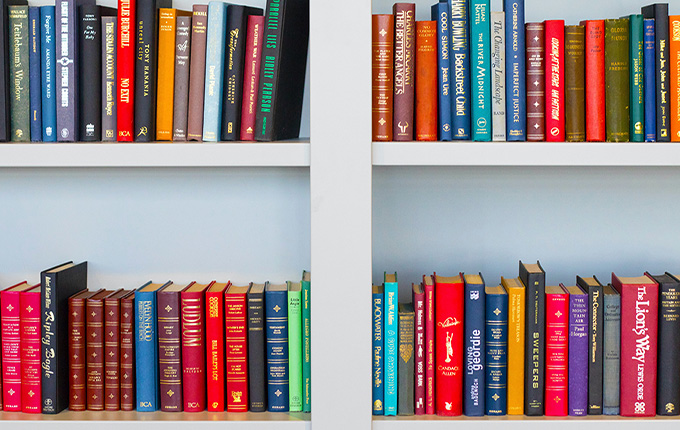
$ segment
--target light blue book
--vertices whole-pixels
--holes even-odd
[[[208,7],[208,20],[206,54],[204,108],[203,141],[216,141],[220,140],[221,131],[222,109],[223,85],[226,37],[227,13],[227,3],[216,1],[210,1]]]
[[[55,90],[56,74],[55,63],[55,6],[41,6],[40,9],[41,63],[41,81],[42,85],[41,98],[42,128],[42,140],[45,142],[54,142],[57,140],[56,133],[56,95]]]
[[[492,141],[492,118],[491,81],[490,77],[491,69],[491,59],[490,0],[470,0],[469,6],[471,69],[472,80],[471,91],[472,119],[472,137],[474,141]]]
[[[397,274],[384,274],[384,292],[385,296],[384,301],[384,336],[385,352],[384,357],[385,371],[384,394],[384,415],[389,416],[389,415],[396,416],[398,398],[397,394],[398,380],[398,291]]]

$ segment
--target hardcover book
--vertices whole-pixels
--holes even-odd
[[[394,107],[393,136],[395,141],[413,141],[415,121],[414,104],[416,89],[416,74],[426,70],[431,71],[428,62],[428,69],[419,66],[416,73],[417,58],[416,53],[416,5],[412,3],[395,3],[393,7],[394,23]],[[428,48],[427,53],[433,52]],[[430,79],[424,76],[423,80]]]
[[[415,119],[415,136],[417,141],[433,141],[437,139],[437,80],[436,75],[437,53],[436,21],[417,21],[416,26],[416,58],[415,95],[416,108]],[[397,127],[404,125],[405,120],[397,120],[395,108],[395,123]]]
[[[288,289],[287,284],[277,285],[268,284],[265,291],[266,345],[268,407],[270,412],[287,412],[289,408],[289,382],[288,315],[287,297]]]
[[[121,358],[120,335],[121,299],[130,294],[129,290],[119,290],[119,291],[104,299],[104,332],[105,336],[104,345],[104,409],[108,411],[113,411],[120,410],[121,403],[120,400],[120,362]]]
[[[656,74],[656,138],[658,142],[668,142],[671,140],[670,119],[671,112],[669,103],[670,89],[670,52],[669,39],[670,33],[669,24],[668,3],[657,3],[643,7],[641,11],[644,19],[655,19],[655,52],[656,66],[655,70]]]
[[[590,20],[580,23],[585,26],[585,59],[586,81],[586,140],[590,142],[603,142],[606,138],[605,82],[605,25],[604,20]]]
[[[311,412],[311,273],[307,271],[303,271],[301,285],[302,283],[302,364],[303,386],[303,412]]]
[[[191,42],[191,16],[178,16],[176,23],[175,62],[174,66],[175,70],[174,91],[173,124],[172,141],[187,141],[187,122],[188,106],[189,84],[189,65]]]
[[[432,5],[431,12],[431,19],[437,22],[437,38],[438,42],[437,46],[438,90],[438,117],[439,121],[438,134],[439,141],[452,141],[451,109],[452,105],[452,99],[451,95],[452,91],[450,69],[450,53],[449,8],[447,2],[439,2]]]
[[[206,372],[205,368],[206,362],[205,355],[206,351],[205,344],[205,291],[213,284],[198,284],[193,282],[189,287],[181,292],[181,325],[182,367],[183,371],[182,378],[182,386],[184,402],[184,412],[200,412],[206,409]]]
[[[566,111],[565,122],[565,134],[567,142],[582,142],[586,140],[585,99],[585,27],[581,25],[565,26],[565,107]]]
[[[192,26],[189,83],[188,107],[187,122],[187,140],[196,141],[202,141],[203,127],[204,89],[205,77],[207,32],[208,18],[208,5],[193,5]]]
[[[499,285],[495,287],[486,287],[485,291],[486,297],[486,335],[485,350],[486,362],[485,366],[486,374],[485,399],[487,415],[505,415],[507,411],[507,371],[508,311],[508,296],[503,286]]]
[[[493,122],[492,120],[493,141],[506,141],[506,116],[505,112],[506,106],[505,88],[506,83],[505,56],[505,12],[490,12],[492,44],[491,51],[492,97],[491,95]]]
[[[676,142],[680,142],[680,15],[677,15],[669,17],[669,23],[672,33],[670,36],[669,48],[670,68],[670,90],[669,94],[670,100],[670,121],[671,141]],[[640,53],[643,50],[640,44]]]
[[[301,293],[301,283],[292,282],[288,281],[288,321],[289,365],[289,412],[302,412],[302,342]]]
[[[384,415],[396,415],[397,411],[398,357],[398,290],[397,273],[389,274],[385,273],[383,286],[384,288],[384,312],[385,318],[383,328],[385,353],[384,357],[385,367],[384,398]]]
[[[86,367],[87,359],[86,342],[87,338],[86,329],[86,303],[87,299],[104,290],[100,290],[96,291],[91,291],[87,290],[79,292],[68,299],[69,339],[69,410],[76,411],[83,411],[87,409],[87,371]]]
[[[39,284],[30,289],[20,292],[20,349],[21,371],[21,400],[22,412],[37,414],[41,412],[41,399],[39,395],[41,391],[41,367],[40,348],[41,340],[40,335],[41,317],[39,312],[40,306],[40,286]]]
[[[545,273],[538,261],[534,264],[525,264],[519,261],[519,277],[526,289],[525,320],[525,362],[524,413],[528,416],[539,416],[544,414],[544,391],[545,381],[544,377],[545,361]]]
[[[620,381],[620,362],[621,358],[620,351],[621,319],[621,298],[617,291],[610,285],[606,285],[603,290],[604,292],[604,337],[603,346],[604,350],[603,373],[603,413],[606,415],[619,415],[620,405],[620,397],[619,393]]]
[[[644,96],[645,100],[644,109],[645,118],[644,129],[646,142],[656,142],[656,117],[657,113],[656,98],[656,58],[655,35],[655,19],[643,19],[644,24],[644,34],[643,38],[644,46],[644,69],[643,73],[644,77]]]
[[[267,410],[267,387],[266,350],[264,326],[265,315],[264,310],[264,292],[267,284],[251,284],[247,294],[248,314],[248,343],[247,347],[249,352],[248,357],[248,388],[251,412],[263,412]]]
[[[241,122],[240,139],[243,141],[255,141],[254,136],[255,118],[257,106],[257,100],[259,85],[259,73],[261,61],[261,52],[264,21],[264,16],[258,16],[250,15],[248,18],[243,85]]]
[[[545,340],[545,355],[546,359],[545,366],[545,416],[568,416],[568,386],[569,320],[569,293],[560,286],[546,286],[545,291],[546,327]]]
[[[645,101],[644,92],[644,23],[642,15],[634,14],[629,16],[630,65],[629,63],[630,81],[630,113],[629,134],[631,142],[645,142],[644,120],[644,105]]]
[[[569,320],[568,355],[568,404],[570,416],[585,416],[588,411],[588,353],[589,347],[588,328],[589,324],[588,313],[589,308],[588,293],[584,292],[579,286],[567,286],[561,285],[569,294]]]
[[[203,141],[217,141],[220,140],[222,112],[223,82],[226,40],[227,4],[220,1],[210,1],[208,8],[208,21],[206,41],[206,56],[203,119]]]
[[[42,133],[41,84],[41,31],[40,26],[41,22],[40,15],[40,7],[33,6],[29,8],[29,72],[30,112],[30,131],[31,141],[41,141]]]
[[[104,290],[90,297],[85,300],[86,309],[86,337],[87,401],[87,410],[100,411],[104,410],[104,401],[105,397],[104,390],[104,341],[105,337],[104,324],[104,299],[110,296],[116,292]]]
[[[430,415],[435,413],[434,393],[435,371],[435,317],[434,294],[434,281],[432,276],[423,275],[423,281],[425,297],[425,341],[426,357],[425,361],[426,393],[426,401],[425,410],[426,414]]]
[[[415,383],[414,393],[415,411],[415,415],[424,415],[425,411],[425,293],[422,285],[413,283],[412,286],[412,295],[414,311],[414,361]]]
[[[680,399],[680,294],[680,282],[676,276],[667,273],[652,277],[659,285],[658,355],[657,394],[657,415],[676,416],[680,413],[679,407]]]
[[[157,315],[159,372],[160,394],[159,407],[161,411],[170,412],[181,412],[184,406],[182,388],[182,371],[181,326],[180,318],[181,312],[181,293],[189,286],[182,284],[172,284],[156,292],[157,305],[156,309]]]
[[[55,6],[40,6],[41,22],[41,82],[42,86],[41,91],[42,142],[52,142],[56,141],[56,103],[55,84],[56,80],[55,53],[56,46],[55,35]]]
[[[399,323],[399,330],[398,387],[398,415],[403,416],[414,415],[414,359],[413,355],[414,351],[414,311],[412,303],[399,303],[398,307]]]
[[[482,275],[464,275],[465,288],[464,295],[464,325],[465,333],[464,398],[463,411],[466,416],[482,416],[486,413],[485,402],[486,377],[485,364],[485,352],[486,342],[485,319],[486,310],[485,299],[485,284]]]
[[[545,120],[546,118],[546,141],[557,142],[561,142],[565,141],[565,77],[564,68],[565,64],[564,51],[565,29],[563,20],[547,20],[544,22],[545,28],[545,41],[546,71],[545,77],[546,109]]]
[[[372,50],[372,140],[377,141],[393,141],[393,114],[394,50],[394,16],[390,14],[372,15],[372,37],[373,41]]]
[[[133,135],[135,127],[135,69],[136,65],[135,54],[136,27],[135,23],[136,5],[136,0],[118,0],[118,12],[116,48],[116,61],[117,99],[116,103],[117,141],[133,141]],[[142,89],[142,83],[136,86]],[[140,73],[143,67],[139,65]]]
[[[525,325],[525,313],[526,289],[519,278],[505,278],[501,277],[501,283],[506,290],[508,295],[508,335],[507,358],[507,411],[508,415],[524,415],[524,389]]]
[[[450,73],[452,77],[452,125],[453,140],[469,140],[471,135],[471,123],[470,102],[471,86],[469,29],[468,0],[448,0],[450,25]]]
[[[206,387],[207,397],[207,411],[223,412],[225,408],[225,316],[224,308],[225,304],[225,292],[231,283],[213,283],[206,291],[206,302],[207,306],[206,317],[207,376],[207,383]],[[248,341],[244,332],[242,342]],[[244,328],[247,329],[247,325],[244,322]],[[246,388],[245,392],[247,392],[247,383]]]
[[[629,60],[629,18],[617,19],[605,20],[605,67],[606,97],[607,114],[606,119],[607,141],[614,142],[629,142],[630,83]]]
[[[545,78],[546,71],[545,62],[545,27],[543,22],[538,23],[526,23],[526,77],[528,84],[526,96],[527,96],[527,141],[545,141],[545,116],[546,112],[545,97],[545,87],[546,83]]]
[[[11,78],[9,88],[11,95],[10,101],[11,127],[11,141],[16,142],[30,142],[30,104],[29,75],[29,29],[28,6],[9,6],[10,56],[10,74]]]
[[[492,123],[491,80],[490,74],[491,66],[491,39],[490,16],[490,0],[470,0],[470,52],[473,59],[471,72],[472,76],[471,94],[472,100],[472,137],[474,141],[492,141]]]
[[[11,129],[10,114],[11,106],[10,98],[11,94],[10,87],[13,78],[10,78],[10,65],[11,61],[10,52],[10,42],[11,38],[9,30],[9,6],[14,5],[27,5],[26,0],[4,0],[0,5],[0,47],[2,50],[0,57],[0,76],[3,80],[0,83],[0,141],[11,141]],[[0,408],[2,402],[0,400]]]
[[[526,85],[525,34],[525,0],[503,0],[503,9],[505,14],[506,50],[506,101],[507,141],[525,141],[527,137],[527,110],[526,103],[527,89]]]
[[[577,283],[582,289],[588,293],[588,387],[587,391],[588,399],[588,415],[601,415],[603,411],[603,361],[604,357],[603,352],[604,308],[604,296],[603,287],[596,277],[584,278],[577,276]]]
[[[228,412],[248,412],[248,354],[246,338],[247,334],[247,295],[250,285],[243,286],[229,285],[224,296],[224,303],[226,358],[226,403]],[[289,298],[289,328],[291,307]],[[301,409],[301,397],[300,399],[300,411]]]
[[[121,410],[126,411],[131,411],[135,409],[136,402],[135,391],[136,386],[135,375],[135,356],[134,352],[135,338],[135,292],[131,291],[121,299],[120,350],[121,355],[120,360],[120,384]]]
[[[101,89],[101,129],[102,141],[115,142],[117,138],[117,103],[116,76],[117,16],[103,16],[101,20],[101,31],[102,35],[101,58],[102,63],[101,68],[102,72]]]
[[[372,343],[373,347],[373,375],[372,379],[373,383],[372,393],[373,405],[373,415],[384,415],[384,411],[383,407],[384,401],[384,386],[383,382],[384,364],[383,318],[384,312],[384,308],[383,304],[384,298],[384,289],[382,285],[373,285],[372,290],[373,328],[373,339]]]

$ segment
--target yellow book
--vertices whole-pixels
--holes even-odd
[[[509,279],[501,278],[502,284],[508,293],[509,314],[508,319],[507,376],[507,411],[508,415],[524,415],[524,376],[525,334],[525,288],[519,278]]]

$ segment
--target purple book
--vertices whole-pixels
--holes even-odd
[[[569,322],[568,387],[568,408],[570,416],[583,416],[587,415],[588,399],[588,295],[578,286],[571,286],[566,288],[569,293],[569,311],[570,315]]]

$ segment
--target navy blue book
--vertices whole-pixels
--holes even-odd
[[[265,317],[267,372],[268,410],[272,412],[287,412],[289,408],[289,389],[288,380],[289,376],[288,349],[288,292],[286,284],[276,285],[268,284],[265,291]]]
[[[451,115],[451,107],[450,62],[449,55],[450,47],[449,42],[450,32],[449,34],[448,4],[443,2],[439,2],[431,6],[431,19],[437,22],[438,54],[438,111],[439,115],[438,128],[438,137],[440,141],[452,141]]]
[[[485,398],[487,415],[506,415],[507,411],[507,345],[508,323],[508,296],[503,286],[485,287],[486,299],[486,381]]]
[[[525,49],[525,0],[503,0],[505,14],[506,42],[506,125],[507,141],[526,141],[526,78]]]
[[[469,39],[468,10],[468,0],[448,0],[450,30],[450,74],[453,78],[451,91],[452,97],[452,136],[454,140],[470,140],[471,134],[471,110],[470,97],[471,89]]]
[[[483,416],[485,412],[485,400],[484,396],[485,384],[485,373],[484,369],[485,359],[485,285],[481,273],[477,275],[465,275],[465,301],[464,305],[465,313],[464,325],[465,331],[465,351],[464,396],[463,412],[467,416]]]
[[[32,5],[29,9],[29,70],[30,112],[30,127],[31,141],[40,141],[42,137],[41,87],[41,57],[40,8]]]
[[[384,410],[383,406],[384,402],[383,369],[384,361],[383,350],[384,346],[383,339],[383,312],[384,290],[382,285],[372,286],[373,303],[372,301],[373,315],[373,408],[373,415],[384,415]]]
[[[644,48],[644,87],[645,107],[644,105],[645,115],[645,142],[656,142],[656,117],[657,113],[656,108],[656,75],[655,42],[655,19],[644,19],[644,34],[643,38]]]
[[[42,89],[41,94],[42,142],[56,142],[56,120],[55,67],[55,6],[40,6],[40,12],[41,26],[40,24],[41,46],[41,83]]]

